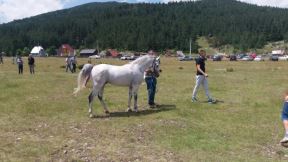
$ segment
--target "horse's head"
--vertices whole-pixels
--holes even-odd
[[[156,76],[157,77],[161,76],[160,75],[161,70],[162,71],[160,68],[160,56],[157,57],[156,56],[152,64],[152,69],[154,73]]]
[[[160,71],[161,73],[160,64],[160,55],[158,58],[157,56],[148,54],[149,55],[142,56],[135,60],[129,63],[131,65],[134,67],[138,67],[140,70],[140,71],[144,73],[144,71],[148,70],[149,69],[159,76]]]

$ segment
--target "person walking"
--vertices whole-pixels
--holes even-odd
[[[3,59],[3,53],[1,51],[0,56],[0,64],[4,64]]]
[[[288,143],[288,91],[286,91],[284,95],[284,102],[282,110],[281,117],[283,124],[285,132],[284,138],[280,141],[281,144],[286,143]]]
[[[23,74],[23,61],[21,57],[22,56],[18,56],[17,60],[18,68],[18,74]]]
[[[196,102],[197,100],[196,95],[197,97],[198,90],[201,84],[202,85],[203,85],[206,95],[208,99],[208,103],[215,103],[215,100],[213,100],[209,92],[208,87],[208,73],[207,75],[205,67],[206,51],[204,50],[200,50],[199,53],[199,58],[196,59],[196,83],[193,91],[192,98],[192,102]]]
[[[34,74],[35,73],[34,69],[35,65],[35,60],[33,56],[32,55],[31,53],[28,58],[28,63],[30,71],[30,74]]]
[[[75,73],[76,71],[76,67],[77,63],[76,56],[74,55],[71,60],[72,68],[72,73]]]
[[[77,62],[75,54],[73,57],[72,55],[69,59],[69,66],[72,73],[75,73],[76,72],[76,68]]]
[[[65,60],[66,64],[66,72],[68,72],[68,69],[72,72],[70,65],[70,57],[68,55]]]
[[[154,67],[149,67],[149,68],[145,70],[144,74],[144,78],[147,86],[148,96],[148,103],[151,109],[152,108],[156,108],[157,106],[158,105],[154,102],[155,98],[156,89],[157,81],[158,76],[159,78],[159,73],[152,68]],[[153,51],[151,51],[147,54],[154,54]]]

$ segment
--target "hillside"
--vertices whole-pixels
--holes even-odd
[[[54,49],[67,42],[76,48],[91,48],[99,45],[101,49],[112,48],[142,51],[150,49],[159,50],[171,49],[188,50],[190,37],[195,40],[200,36],[208,37],[211,47],[220,47],[224,45],[230,45],[234,46],[235,50],[243,50],[261,48],[268,42],[275,41],[286,40],[288,36],[288,10],[284,9],[268,7],[261,7],[232,0],[204,0],[195,2],[183,2],[163,4],[149,4],[145,3],[139,4],[118,3],[114,2],[100,3],[92,3],[79,6],[72,8],[49,13],[21,20],[17,20],[10,23],[0,25],[0,50],[4,51],[9,54],[21,53],[23,49],[30,49],[36,44],[41,44],[44,48]],[[197,50],[198,44],[194,41],[193,50]]]

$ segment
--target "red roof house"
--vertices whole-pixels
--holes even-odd
[[[119,56],[119,52],[117,50],[109,49],[107,50],[108,56],[117,57]]]
[[[71,56],[75,54],[75,50],[68,44],[64,44],[62,45],[61,45],[58,51],[58,55],[61,56]]]

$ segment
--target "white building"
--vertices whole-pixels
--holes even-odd
[[[45,50],[44,51],[43,47],[39,46],[36,46],[31,50],[30,54],[32,54],[34,56],[47,56]]]
[[[286,52],[283,50],[273,50],[272,53],[272,55],[282,55]]]

